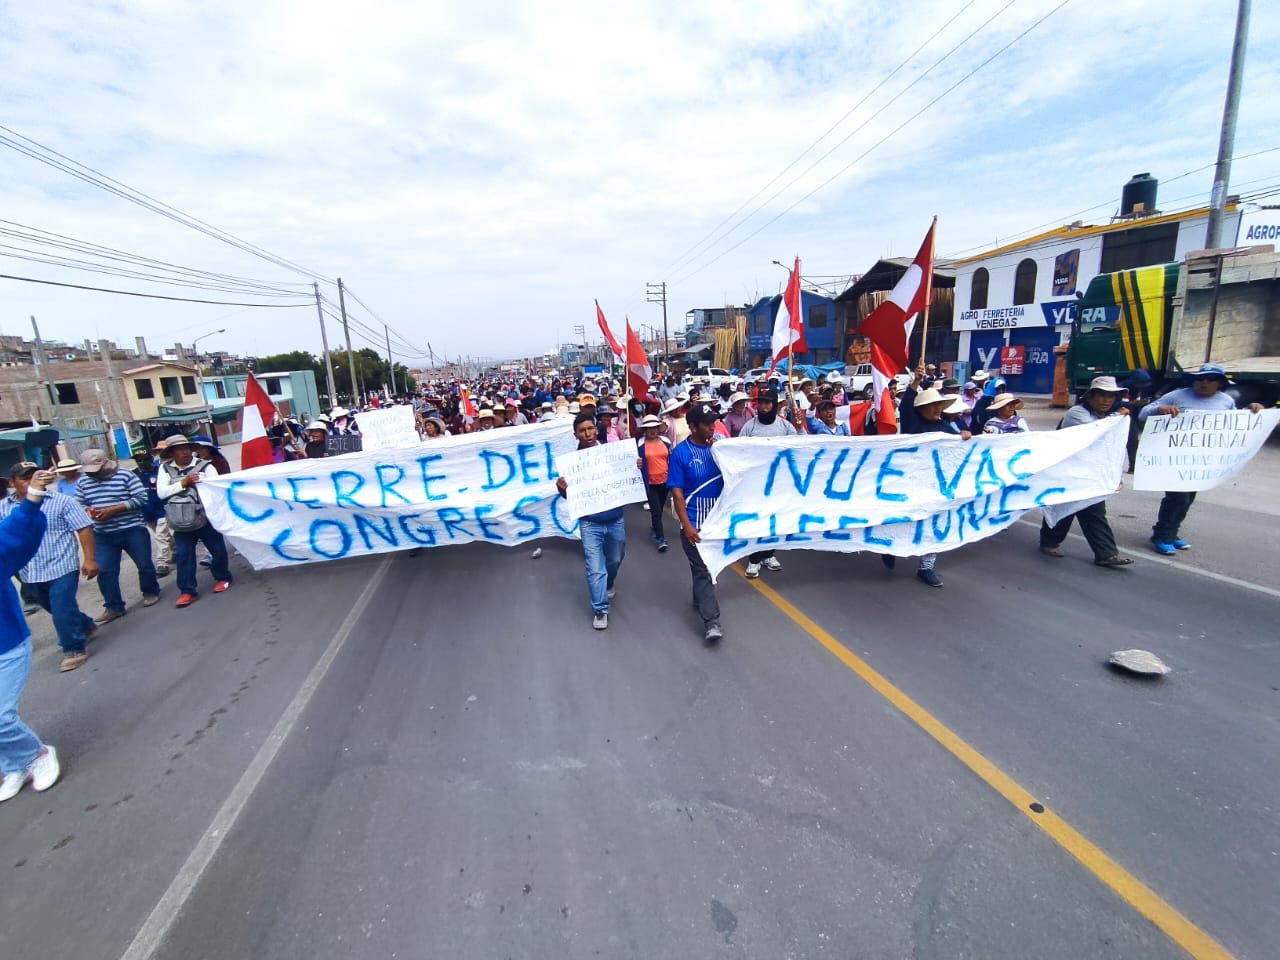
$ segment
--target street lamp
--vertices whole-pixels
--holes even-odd
[[[216,439],[213,423],[211,417],[211,407],[206,394],[202,368],[196,346],[200,340],[225,332],[225,327],[194,338],[192,348],[197,368],[197,374],[204,417],[208,421],[210,429],[210,439]]]

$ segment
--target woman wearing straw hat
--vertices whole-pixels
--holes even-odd
[[[1011,394],[1004,393],[994,398],[986,409],[990,415],[986,420],[983,430],[985,434],[1005,434],[1030,432],[1030,425],[1018,412],[1022,405],[1022,401]]]

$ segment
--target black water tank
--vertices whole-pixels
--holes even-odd
[[[1132,177],[1122,190],[1120,217],[1151,215],[1156,209],[1158,180],[1147,173],[1140,173]]]

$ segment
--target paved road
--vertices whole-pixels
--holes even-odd
[[[1153,497],[1126,491],[1112,503],[1122,544],[1141,560],[1127,571],[1097,570],[1074,538],[1063,561],[1040,557],[1027,524],[941,559],[945,590],[930,590],[870,557],[787,553],[762,590],[728,570],[721,581],[727,638],[718,650],[700,645],[683,556],[652,552],[638,508],[610,630],[591,631],[578,549],[546,540],[542,557],[480,545],[259,574],[240,568],[235,589],[181,612],[163,603],[105,628],[88,666],[63,676],[49,656],[33,672],[23,712],[64,753],[65,780],[43,796],[26,792],[0,809],[0,844],[8,874],[0,915],[5,957],[435,957],[1158,958],[1188,955],[1111,887],[1097,857],[1073,858],[1036,819],[1058,816],[1237,957],[1280,955],[1280,750],[1279,550],[1269,447],[1241,483],[1272,498],[1215,493],[1193,508],[1194,552],[1164,563],[1142,547]],[[1048,808],[1043,816],[1017,808],[814,638],[839,643]],[[1175,669],[1163,682],[1145,683],[1106,670],[1105,655],[1129,645],[1156,649]],[[789,602],[811,621],[801,626],[782,609]]]

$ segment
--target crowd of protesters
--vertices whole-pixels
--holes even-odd
[[[28,783],[45,790],[60,776],[56,752],[21,722],[16,708],[33,659],[26,614],[48,611],[62,651],[61,671],[73,671],[88,661],[88,644],[100,628],[128,613],[118,578],[125,555],[136,568],[144,608],[160,601],[161,579],[176,571],[178,608],[188,607],[199,598],[200,567],[207,567],[217,594],[228,592],[234,580],[223,536],[208,522],[198,495],[202,478],[232,469],[214,441],[175,433],[157,444],[128,470],[97,448],[45,468],[24,460],[9,470],[6,495],[0,498],[0,559],[9,581],[0,598],[0,801],[12,797]],[[875,433],[875,420],[864,404],[852,404],[842,376],[832,373],[819,382],[805,376],[792,385],[775,376],[753,383],[726,379],[713,390],[705,379],[662,377],[641,397],[625,395],[610,378],[438,380],[399,402],[412,405],[421,441],[559,419],[571,419],[580,450],[601,443],[633,443],[645,486],[650,535],[659,554],[668,550],[664,513],[671,511],[690,570],[693,606],[701,619],[704,643],[715,644],[724,637],[715,585],[697,549],[701,527],[723,489],[723,477],[711,449],[724,438],[775,438],[802,434],[845,436]],[[966,442],[977,434],[1021,433],[1031,429],[1003,379],[980,370],[962,384],[922,365],[903,387],[891,380],[888,389],[902,434],[942,433]],[[1059,429],[1133,413],[1128,449],[1132,461],[1141,424],[1151,415],[1234,408],[1224,369],[1210,364],[1187,373],[1183,387],[1152,398],[1149,378],[1118,384],[1112,377],[1098,376],[1063,417]],[[627,543],[622,507],[581,518],[581,529],[593,627],[605,629]],[[347,450],[359,435],[359,410],[337,407],[304,423],[282,419],[270,428],[277,461],[324,457]],[[1071,525],[1077,521],[1099,567],[1118,568],[1134,562],[1118,553],[1103,500],[1040,528],[1040,551],[1059,558]],[[1180,531],[1196,494],[1173,492],[1164,495],[1150,541],[1156,552],[1168,556],[1191,547]],[[772,550],[750,554],[743,573],[750,580],[783,567]],[[78,606],[80,579],[97,581],[104,609],[92,618]],[[941,587],[934,553],[919,557],[916,579],[929,587]],[[885,554],[881,561],[892,571],[898,559]]]

